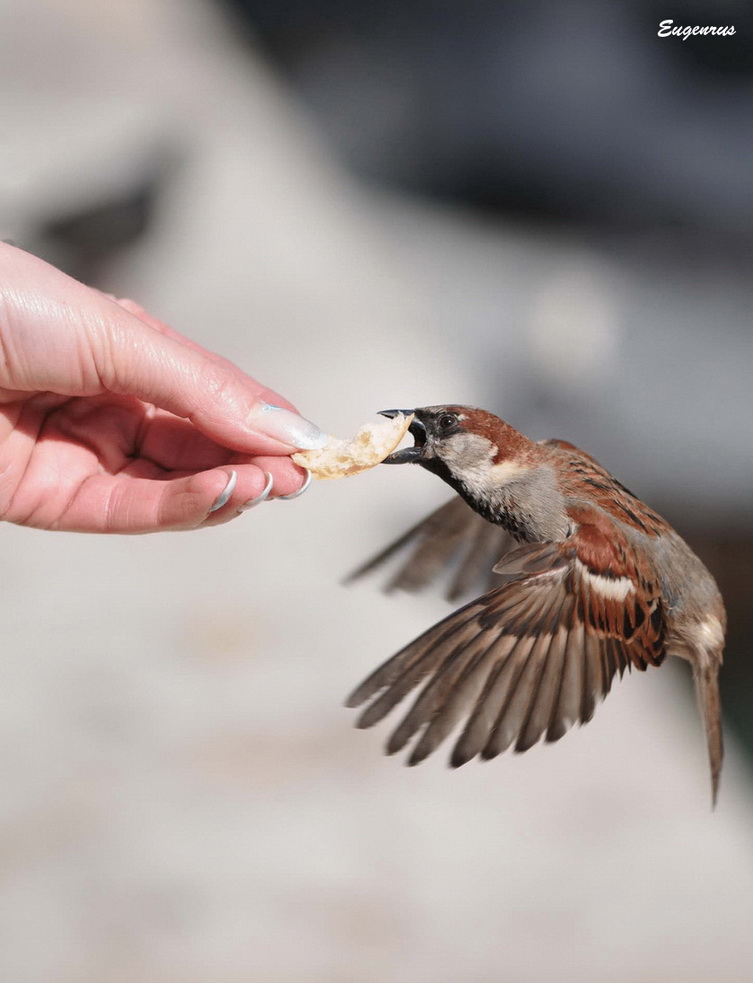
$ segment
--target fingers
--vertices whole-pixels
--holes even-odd
[[[307,490],[311,482],[310,472],[293,465],[290,459],[269,458],[255,458],[253,466],[262,471],[266,480],[260,489],[256,483],[253,494],[249,494],[247,485],[242,485],[232,479],[232,471],[239,470],[232,464],[225,469],[230,477],[220,495],[214,502],[201,525],[210,526],[225,523],[250,510],[266,502],[291,500]]]
[[[58,520],[50,524],[56,529],[70,531],[139,534],[159,531],[192,529],[200,526],[222,524],[240,516],[254,501],[273,499],[277,488],[283,494],[292,494],[303,484],[305,477],[298,468],[292,475],[286,468],[278,468],[279,459],[271,458],[271,470],[265,471],[257,465],[243,464],[213,469],[189,476],[158,480],[133,476],[124,472],[117,475],[98,474],[90,477],[81,485]]]

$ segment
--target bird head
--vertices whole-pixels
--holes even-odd
[[[455,405],[439,405],[409,410],[384,410],[380,414],[392,418],[399,413],[414,415],[409,430],[414,439],[414,446],[394,451],[383,463],[390,464],[415,463],[436,474],[455,488],[476,495],[485,496],[534,468],[538,462],[532,460],[532,451],[536,445],[496,416],[482,409]]]

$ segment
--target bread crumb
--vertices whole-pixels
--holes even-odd
[[[393,418],[387,418],[365,425],[348,441],[331,436],[323,448],[293,453],[292,459],[297,465],[307,468],[319,481],[351,476],[372,468],[379,464],[396,448],[407,432],[414,416],[399,414]]]

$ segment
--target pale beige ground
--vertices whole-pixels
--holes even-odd
[[[378,469],[353,481],[321,484],[295,502],[264,505],[230,526],[191,535],[101,539],[0,528],[5,560],[0,605],[0,978],[11,983],[605,983],[749,983],[753,964],[753,800],[732,743],[719,808],[712,816],[701,732],[672,671],[628,679],[591,724],[558,745],[450,773],[439,760],[414,771],[379,754],[385,731],[357,733],[340,701],[364,673],[446,610],[439,600],[386,599],[369,586],[346,590],[337,582],[349,568],[446,494],[435,478],[411,469]],[[378,408],[489,399],[482,347],[465,361],[463,340],[475,324],[497,325],[484,344],[521,351],[515,325],[529,324],[545,378],[588,379],[591,364],[565,365],[565,378],[548,361],[562,299],[596,298],[579,321],[593,332],[597,360],[612,357],[614,281],[601,259],[567,249],[495,237],[464,219],[382,201],[359,190],[332,164],[301,114],[262,68],[244,61],[208,11],[192,2],[6,2],[3,13],[0,101],[14,144],[0,164],[7,234],[21,234],[39,213],[127,177],[158,141],[175,135],[187,153],[149,245],[113,271],[114,287],[277,386],[326,429],[347,435]]]

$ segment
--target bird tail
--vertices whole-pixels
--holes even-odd
[[[712,808],[716,805],[723,754],[723,745],[720,698],[718,683],[719,664],[714,660],[708,659],[694,666],[694,680],[698,702],[706,734],[712,785]]]

